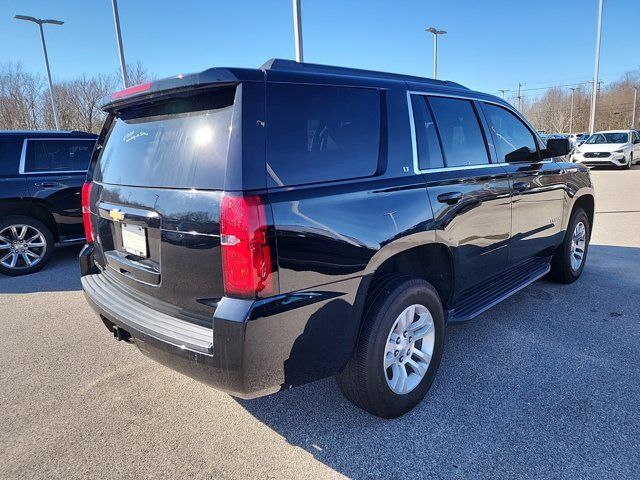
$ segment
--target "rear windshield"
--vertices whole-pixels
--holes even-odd
[[[210,189],[223,189],[233,106],[229,105],[220,108],[164,115],[146,116],[129,118],[125,115],[115,119],[112,125],[94,173],[94,180],[109,184],[151,187]],[[154,107],[154,114],[159,110]]]

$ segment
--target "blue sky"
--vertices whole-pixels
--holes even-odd
[[[524,82],[524,89],[575,83],[587,80],[593,75],[597,0],[302,0],[305,61],[350,66],[427,76],[432,74],[432,36],[423,31],[426,26],[434,25],[449,32],[439,42],[439,77],[456,81],[475,89],[496,93],[500,88],[517,89],[517,82]],[[257,67],[271,57],[294,58],[291,0],[155,0],[120,0],[119,5],[127,62],[143,61],[150,71],[161,77],[200,70],[213,66],[236,66]],[[66,25],[45,27],[53,79],[67,79],[83,73],[112,72],[119,68],[110,0],[0,0],[0,63],[21,61],[29,71],[45,73],[36,25],[13,20],[14,13],[64,20]],[[613,81],[626,71],[640,68],[640,0],[605,0],[601,70],[601,78],[606,83]]]

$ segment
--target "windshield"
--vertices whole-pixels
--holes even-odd
[[[627,143],[629,140],[629,134],[625,132],[611,132],[607,133],[596,133],[591,136],[586,142],[588,144],[618,144]]]

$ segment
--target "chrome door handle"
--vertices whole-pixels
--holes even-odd
[[[529,183],[527,182],[515,182],[513,185],[513,189],[516,191],[521,192],[527,190],[529,187]]]
[[[441,203],[445,203],[449,205],[453,205],[459,202],[463,197],[462,192],[446,192],[448,193],[443,193],[437,196],[437,200]]]
[[[36,182],[34,185],[38,187],[53,187],[58,186],[61,184],[58,182]]]

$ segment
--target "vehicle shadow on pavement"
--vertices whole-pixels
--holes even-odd
[[[0,294],[13,294],[43,292],[68,291],[81,290],[79,263],[77,258],[82,247],[77,245],[56,248],[48,265],[38,272],[28,275],[13,277],[0,274]]]
[[[332,378],[267,397],[237,402],[257,419],[334,470],[349,477],[469,478],[474,477],[524,478],[573,477],[632,478],[640,469],[637,434],[640,429],[640,415],[628,406],[636,404],[640,394],[637,372],[640,367],[640,333],[639,294],[640,248],[592,245],[583,277],[572,285],[559,285],[546,280],[539,281],[470,322],[448,327],[444,358],[434,384],[423,402],[408,414],[393,420],[378,419],[347,402]]]

